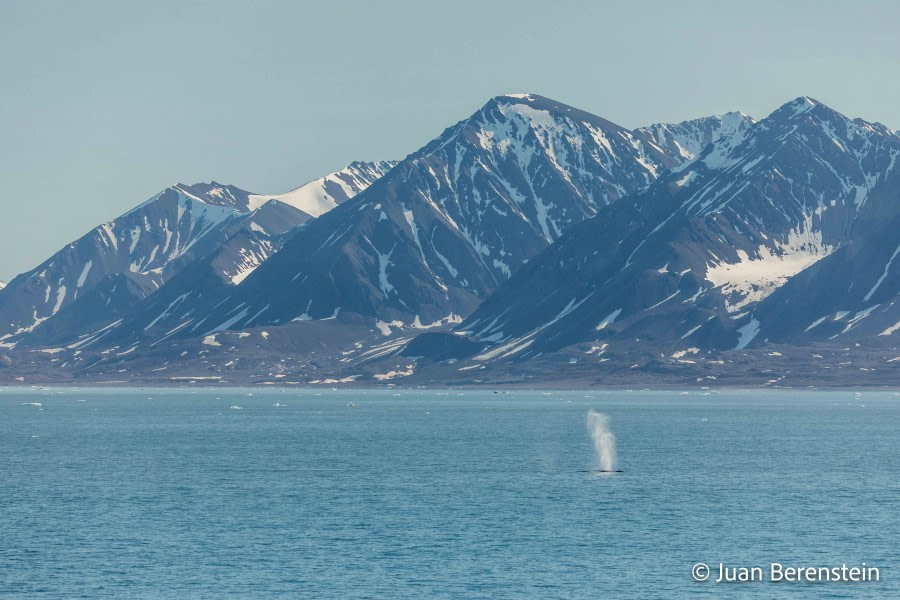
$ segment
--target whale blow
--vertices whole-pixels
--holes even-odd
[[[603,413],[599,413],[593,410],[589,410],[587,414],[586,423],[594,445],[597,465],[600,471],[611,472],[615,470],[616,453],[615,448],[615,437],[611,432],[609,428],[609,417]]]

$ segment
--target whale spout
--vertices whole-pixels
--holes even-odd
[[[609,423],[609,417],[603,413],[599,413],[593,410],[589,410],[587,414],[586,424],[594,445],[596,464],[599,468],[597,471],[602,472],[615,472],[615,467],[616,454],[615,445],[615,437],[610,430]]]

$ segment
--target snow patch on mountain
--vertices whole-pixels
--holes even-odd
[[[230,269],[226,270],[225,277],[234,285],[238,285],[266,260],[275,250],[270,240],[264,239],[259,241],[258,245],[240,248],[238,252],[240,259],[234,263],[234,270]]]
[[[636,132],[643,132],[652,136],[658,146],[667,152],[679,156],[686,161],[692,160],[700,154],[706,146],[723,138],[741,137],[743,133],[748,127],[756,122],[753,118],[740,112],[730,112],[723,115],[717,115],[685,121],[678,123],[660,123],[637,129]]]
[[[595,330],[599,331],[604,329],[615,321],[621,313],[623,309],[618,308],[603,319],[600,322],[595,328]]]
[[[377,253],[379,266],[379,286],[383,294],[386,296],[395,289],[390,283],[387,276],[388,267],[391,266],[390,257],[394,250],[394,247],[387,254]]]
[[[458,324],[462,322],[462,318],[455,313],[451,313],[445,317],[438,319],[431,323],[422,323],[419,315],[416,315],[412,322],[408,324],[396,319],[389,322],[376,320],[376,327],[384,336],[388,336],[392,334],[394,329],[409,329],[426,330],[445,326]]]
[[[737,332],[739,335],[739,339],[735,349],[740,350],[745,349],[750,344],[760,331],[760,322],[752,317],[749,323],[739,328]]]
[[[286,193],[278,195],[263,195],[253,194],[249,196],[248,203],[251,211],[272,200],[277,200],[300,210],[313,217],[318,217],[334,208],[339,204],[359,194],[396,165],[396,161],[381,161],[372,163],[354,162],[340,170],[305,184]]]
[[[879,278],[868,292],[864,298],[864,301],[868,302],[871,297],[878,289],[888,275],[892,264],[900,252],[900,246],[898,246],[893,253],[886,265],[883,272]]]
[[[78,279],[76,287],[79,289],[83,287],[93,265],[93,260],[88,260],[83,269]]]
[[[761,244],[752,256],[742,249],[737,250],[738,262],[719,261],[707,266],[705,276],[726,298],[725,305],[728,312],[736,313],[748,305],[764,299],[794,275],[830,254],[835,249],[823,242],[822,233],[812,229],[811,223],[808,219],[803,226],[791,230],[785,242],[776,242],[774,248]]]
[[[675,181],[675,186],[680,187],[685,187],[689,186],[692,181],[697,177],[697,171],[689,171],[686,175],[679,179]]]

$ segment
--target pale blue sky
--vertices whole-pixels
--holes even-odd
[[[900,128],[900,2],[554,2],[506,1],[314,2],[22,1],[0,1],[0,280],[35,266],[60,247],[175,182],[221,181],[260,193],[280,193],[356,159],[400,159],[499,93],[532,91],[581,108],[628,127],[737,110],[761,117],[792,97],[809,94],[840,111]]]

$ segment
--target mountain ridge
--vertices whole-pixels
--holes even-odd
[[[237,283],[271,255],[283,243],[286,232],[312,219],[311,215],[275,198],[261,202],[253,200],[254,195],[234,186],[212,183],[178,184],[169,187],[113,220],[98,226],[77,240],[68,244],[36,268],[16,277],[0,294],[0,343],[8,346],[30,336],[37,343],[54,343],[49,333],[30,335],[70,304],[102,283],[98,301],[109,308],[108,323],[122,317],[156,292],[170,278],[195,261],[232,246],[231,260],[220,255],[217,265],[222,278]],[[349,167],[296,189],[301,190],[339,177],[356,176],[355,185],[364,186],[366,174],[358,175],[355,171],[364,169],[367,163],[353,163]],[[61,335],[70,336],[80,332],[77,314],[69,310],[67,324],[51,328]],[[375,177],[388,170],[390,163],[372,163],[366,172]],[[241,235],[243,247],[235,248],[237,234]]]
[[[540,353],[553,352],[573,343],[609,344],[617,338],[627,347],[637,338],[664,351],[693,343],[717,349],[746,348],[757,334],[752,316],[745,312],[790,278],[853,239],[852,229],[866,230],[897,210],[895,183],[878,200],[879,186],[891,178],[900,148],[895,135],[861,120],[850,120],[820,103],[801,96],[749,127],[746,134],[713,143],[690,161],[675,168],[628,201],[608,208],[604,217],[582,223],[504,285],[455,330],[457,334],[473,338],[476,359],[526,360]],[[411,344],[410,355],[429,351]],[[834,135],[843,126],[843,137]],[[772,203],[773,194],[783,202]]]
[[[555,240],[567,227],[596,214],[597,208],[647,184],[680,159],[664,155],[649,135],[633,133],[602,118],[539,96],[495,96],[474,114],[452,126],[417,151],[412,153],[365,191],[295,235],[273,259],[248,278],[243,286],[221,297],[206,295],[206,325],[236,328],[308,319],[338,318],[341,311],[360,315],[379,323],[432,323],[466,314],[522,264]],[[139,317],[123,324],[114,336],[142,335],[151,322],[167,335],[188,314],[165,313],[168,305],[153,304]],[[193,292],[185,289],[170,294],[173,298]]]
[[[848,117],[807,96],[789,101],[759,121],[739,112],[629,130],[605,119],[534,93],[498,95],[400,161],[373,164],[377,174],[362,190],[340,171],[278,196],[254,194],[216,183],[181,185],[167,193],[210,200],[203,228],[231,210],[243,215],[211,229],[220,237],[145,292],[131,269],[126,267],[60,307],[59,314],[13,340],[0,338],[18,365],[64,365],[66,376],[88,379],[126,374],[148,382],[163,367],[168,378],[203,372],[211,379],[275,383],[460,382],[555,380],[671,381],[679,377],[780,385],[792,370],[804,377],[864,377],[874,368],[882,381],[890,381],[898,326],[900,171],[900,136],[882,124]],[[98,308],[115,293],[123,299],[114,315]],[[137,271],[154,270],[148,247]],[[125,227],[116,239],[130,246],[133,230]],[[735,364],[747,369],[746,380],[728,374]],[[283,227],[293,213],[303,225]],[[351,162],[355,173],[376,174]]]

